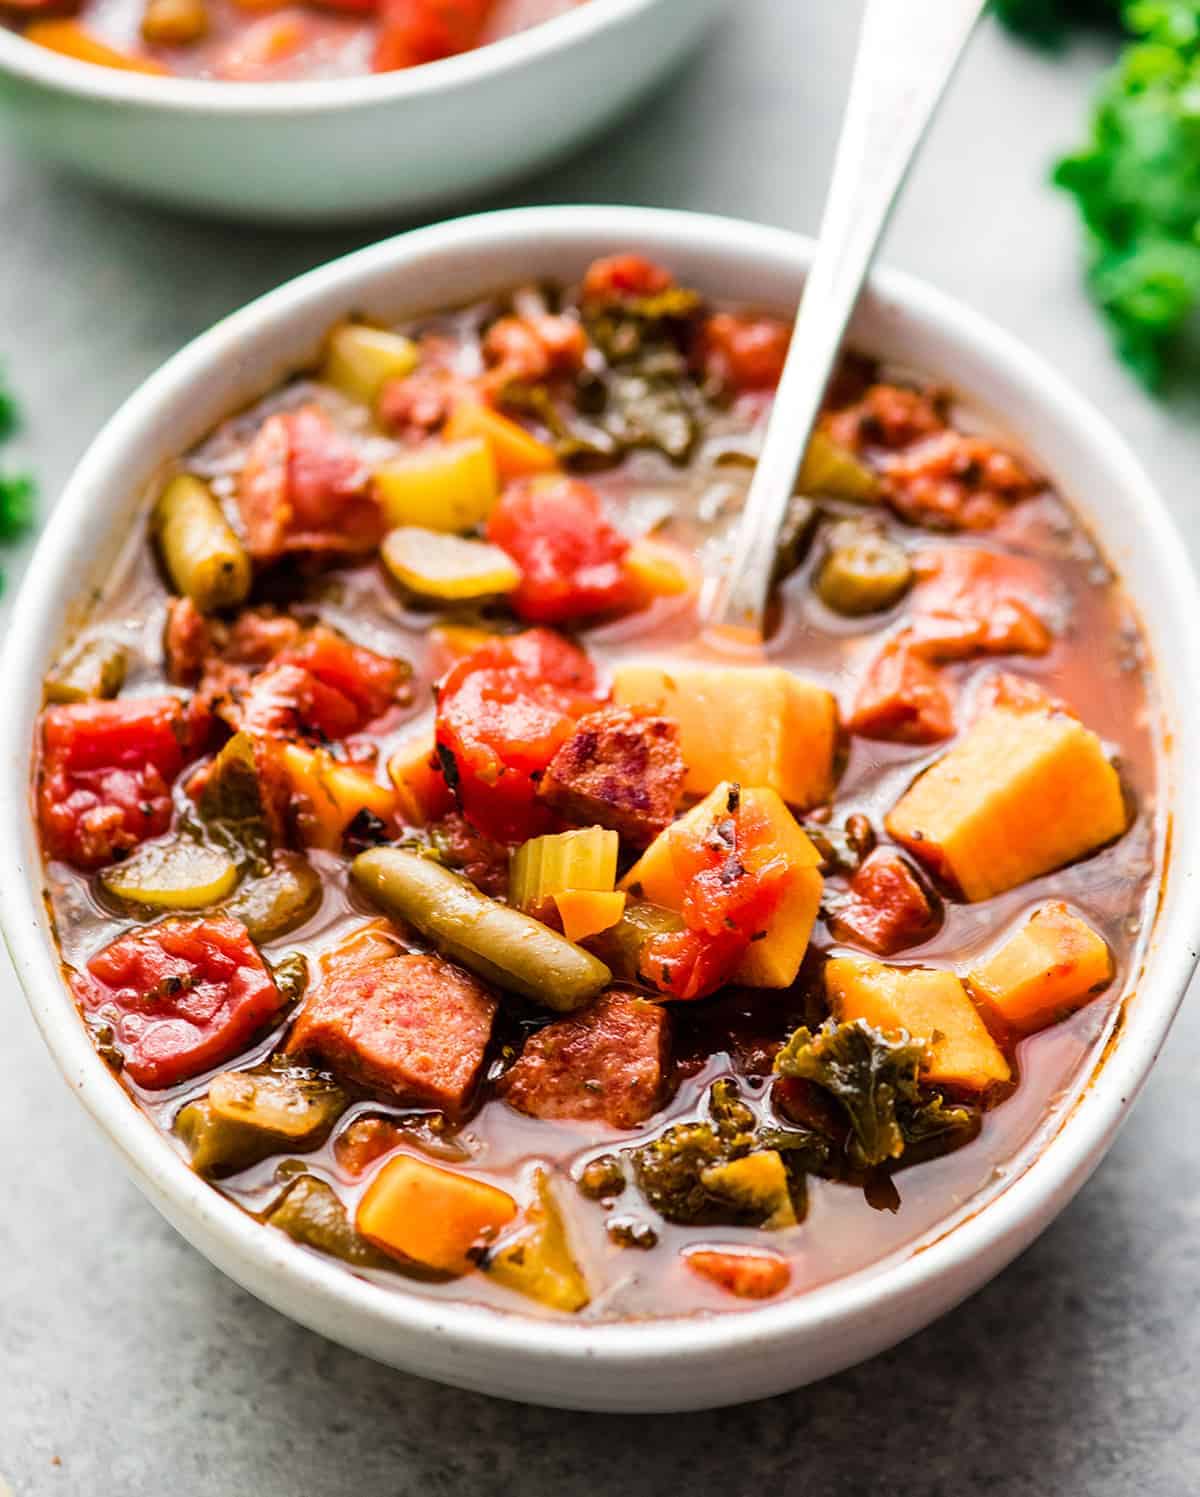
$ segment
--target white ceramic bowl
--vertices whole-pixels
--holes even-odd
[[[724,5],[726,0],[591,0],[576,10],[470,53],[410,70],[335,81],[254,84],[157,78],[90,65],[54,54],[0,26],[0,121],[4,130],[36,151],[112,186],[181,207],[249,219],[315,223],[423,210],[516,178],[567,153],[616,118],[681,60]]]
[[[1101,1066],[1079,1081],[985,1203],[973,1199],[917,1243],[874,1267],[804,1295],[744,1313],[619,1324],[540,1320],[375,1287],[258,1225],[198,1178],[130,1101],[92,1048],[59,974],[44,908],[29,789],[30,756],[43,672],[71,623],[72,603],[104,572],[156,467],[200,438],[212,424],[315,355],[326,326],[353,308],[388,319],[467,300],[532,276],[575,277],[592,257],[622,247],[641,248],[715,296],[784,307],[796,298],[812,247],[794,236],[744,223],[650,210],[566,207],[501,213],[440,225],[385,242],[302,277],[230,317],[171,359],[115,416],[81,462],[35,555],[15,609],[3,664],[7,706],[0,718],[0,909],[14,961],[40,1028],[64,1074],[148,1197],[201,1252],[250,1291],[306,1325],[385,1362],[450,1383],[518,1399],[586,1409],[663,1410],[710,1406],[768,1395],[829,1374],[897,1342],[970,1294],[1022,1250],[1069,1200],[1103,1155],[1155,1059],[1193,970],[1200,933],[1197,881],[1200,802],[1181,791],[1180,768],[1200,761],[1200,654],[1196,585],[1180,538],[1141,468],[1111,428],[1038,358],[970,311],[908,278],[878,274],[853,331],[857,346],[942,377],[996,413],[1083,509],[1140,607],[1158,668],[1171,839],[1169,875],[1146,962]]]

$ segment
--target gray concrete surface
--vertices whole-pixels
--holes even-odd
[[[4,961],[0,982],[0,1478],[19,1497],[242,1497],[450,1497],[489,1490],[530,1495],[798,1492],[808,1497],[862,1497],[866,1493],[1023,1497],[1177,1497],[1200,1490],[1200,1423],[1197,1419],[1200,1192],[1191,1144],[1200,1132],[1200,1012],[1186,1010],[1130,1123],[1092,1183],[1041,1241],[983,1293],[917,1338],[863,1367],[793,1396],[713,1415],[650,1419],[591,1417],[520,1408],[391,1373],[302,1331],[247,1297],[180,1241],[131,1187],[51,1068]],[[96,428],[164,356],[233,306],[376,233],[286,234],[191,222],[109,199],[15,159],[0,140],[0,351],[30,408],[26,452],[43,480],[45,511]],[[1041,349],[1098,402],[1145,455],[1196,547],[1200,526],[1193,495],[1199,448],[1193,397],[1152,404],[1116,366],[1079,288],[1070,208],[1043,187],[1046,160],[1076,136],[1100,50],[1077,49],[1065,63],[1045,63],[989,32],[970,56],[895,227],[888,256],[981,308]],[[709,209],[809,229],[816,223],[859,5],[843,0],[744,0],[701,57],[635,120],[567,167],[507,195],[504,201],[631,201]]]

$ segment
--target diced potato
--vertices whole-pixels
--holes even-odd
[[[282,757],[296,794],[304,803],[304,812],[299,819],[301,833],[308,845],[331,850],[339,849],[343,833],[356,816],[365,809],[385,821],[395,814],[397,802],[396,790],[380,785],[365,771],[354,766],[337,762],[324,750],[311,750],[296,744],[285,744],[282,749]]]
[[[798,482],[798,489],[802,494],[834,497],[859,502],[871,502],[879,496],[879,477],[851,452],[835,443],[819,427],[812,435]]]
[[[1061,901],[1042,906],[1020,929],[1012,934],[986,960],[969,970],[967,983],[1013,1027],[1028,1032],[1047,1026],[1085,1004],[1111,982],[1113,974],[1112,956],[1104,939]]]
[[[419,350],[413,341],[399,334],[364,324],[348,322],[337,325],[328,336],[320,377],[350,398],[371,406],[385,382],[393,378],[403,378],[412,373],[419,361]]]
[[[389,527],[416,526],[429,530],[454,533],[469,531],[487,519],[499,495],[499,476],[490,444],[481,436],[452,443],[433,442],[381,465],[373,473],[373,487]]]
[[[815,923],[822,894],[821,857],[775,790],[768,787],[744,787],[740,791],[742,806],[757,812],[768,828],[767,836],[787,867],[782,894],[762,939],[753,942],[735,973],[735,981],[752,987],[785,988],[795,980]],[[707,797],[658,836],[621,882],[621,890],[675,912],[682,909],[686,890],[675,868],[674,846],[692,841],[726,815],[732,786],[724,781]]]
[[[782,668],[766,666],[717,667],[682,665],[668,669],[646,664],[618,666],[613,677],[614,702],[621,706],[649,708],[680,723],[680,749],[688,768],[685,790],[704,795],[724,780],[772,788],[787,802],[802,809],[824,802],[833,793],[837,706],[829,691]]]
[[[863,957],[831,957],[824,970],[827,995],[833,1015],[841,1022],[862,1019],[882,1032],[906,1031],[912,1038],[924,1041],[930,1048],[931,1064],[924,1078],[934,1085],[945,1084],[977,1092],[1010,1079],[1010,1067],[983,1022],[963,984],[953,972],[933,968],[891,966]]]
[[[1016,710],[1001,705],[984,713],[957,744],[914,783],[885,820],[889,833],[936,873],[954,883],[970,902],[987,898],[1054,870],[1120,836],[1126,828],[1126,813],[1119,780],[1097,736],[1072,717],[1048,706]]]
[[[396,790],[396,809],[406,823],[411,826],[421,827],[447,813],[451,807],[452,797],[444,777],[435,760],[434,734],[431,729],[401,746],[387,761],[388,774]]]
[[[761,1149],[740,1158],[708,1167],[701,1172],[701,1182],[707,1190],[726,1199],[741,1212],[761,1214],[764,1229],[773,1230],[797,1225],[797,1219],[786,1168],[779,1151]]]
[[[403,527],[388,532],[381,545],[381,556],[389,572],[402,587],[421,598],[436,602],[472,602],[512,592],[521,583],[521,572],[504,550],[485,542],[414,527]]]
[[[233,891],[238,879],[237,868],[228,854],[218,848],[197,842],[185,836],[175,836],[165,840],[142,843],[125,860],[101,872],[100,882],[109,894],[124,901],[162,909],[197,910],[206,908],[225,898]]]
[[[542,918],[547,904],[557,894],[569,891],[612,892],[615,883],[619,850],[618,833],[598,826],[530,839],[513,854],[510,873],[510,901],[518,908]]]
[[[481,437],[489,443],[501,480],[508,480],[556,470],[559,465],[553,449],[535,437],[516,422],[487,406],[474,400],[463,400],[456,406],[442,433],[448,442]]]
[[[573,890],[558,893],[553,896],[562,925],[564,935],[571,941],[578,943],[612,928],[623,918],[628,896],[622,892],[609,892]]]
[[[553,1309],[569,1313],[577,1312],[590,1302],[588,1285],[571,1252],[560,1207],[555,1199],[545,1172],[539,1170],[537,1178],[537,1201],[526,1213],[528,1225],[503,1244],[488,1260],[485,1271],[496,1281]]]
[[[61,55],[92,64],[121,70],[138,72],[167,77],[169,70],[154,60],[123,52],[110,46],[88,32],[77,21],[69,19],[48,19],[30,22],[23,31],[25,39]]]
[[[371,1182],[358,1207],[355,1224],[360,1235],[382,1251],[447,1274],[462,1275],[474,1269],[471,1251],[488,1245],[517,1215],[517,1202],[505,1192],[481,1180],[403,1155],[390,1159]]]

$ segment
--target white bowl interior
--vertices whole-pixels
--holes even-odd
[[[73,601],[105,574],[154,472],[225,416],[313,358],[328,324],[353,310],[389,320],[468,300],[535,275],[572,279],[593,256],[633,246],[668,262],[682,279],[724,299],[784,308],[797,297],[811,246],[792,235],[730,221],[649,209],[528,209],[462,220],[393,239],[305,276],[223,321],[164,366],[110,421],[73,476],[29,570],[4,656],[10,708],[0,725],[0,901],[7,940],[35,1015],[58,1064],[150,1198],[198,1248],[252,1292],[315,1329],[397,1366],[488,1392],[573,1407],[648,1410],[706,1406],[762,1396],[824,1375],[893,1343],[963,1298],[1026,1246],[1078,1188],[1104,1152],[1157,1054],[1194,967],[1200,926],[1194,887],[1200,812],[1178,792],[1179,770],[1200,752],[1200,707],[1188,688],[1200,675],[1195,582],[1174,527],[1139,465],[1112,430],[1042,362],[984,320],[906,277],[878,275],[852,332],[857,347],[944,378],[998,418],[1030,450],[1090,523],[1140,609],[1158,671],[1171,840],[1170,870],[1145,966],[1101,1066],[1077,1085],[982,1208],[974,1199],[922,1240],[885,1262],[789,1301],[747,1313],[636,1324],[559,1324],[382,1290],[262,1229],[194,1175],[133,1105],[94,1053],[59,977],[44,908],[28,787],[29,756],[43,670],[77,615]]]

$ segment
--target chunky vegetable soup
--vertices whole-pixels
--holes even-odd
[[[0,22],[7,20],[29,40],[61,54],[98,65],[159,75],[252,82],[339,78],[404,69],[464,53],[567,12],[586,0],[77,0],[0,0]]]
[[[46,685],[35,787],[48,890],[66,977],[99,1052],[191,1166],[263,1224],[379,1283],[546,1314],[610,1317],[735,1309],[883,1260],[995,1190],[1087,1071],[1136,973],[1150,917],[1159,834],[1152,707],[1136,620],[1091,540],[1030,459],[999,444],[945,390],[852,356],[837,376],[793,502],[767,642],[757,653],[705,635],[699,622],[704,579],[719,576],[788,342],[784,322],[709,306],[659,265],[621,254],[593,264],[576,291],[536,286],[398,329],[350,321],[330,330],[320,365],[219,427],[156,485],[149,519]]]

